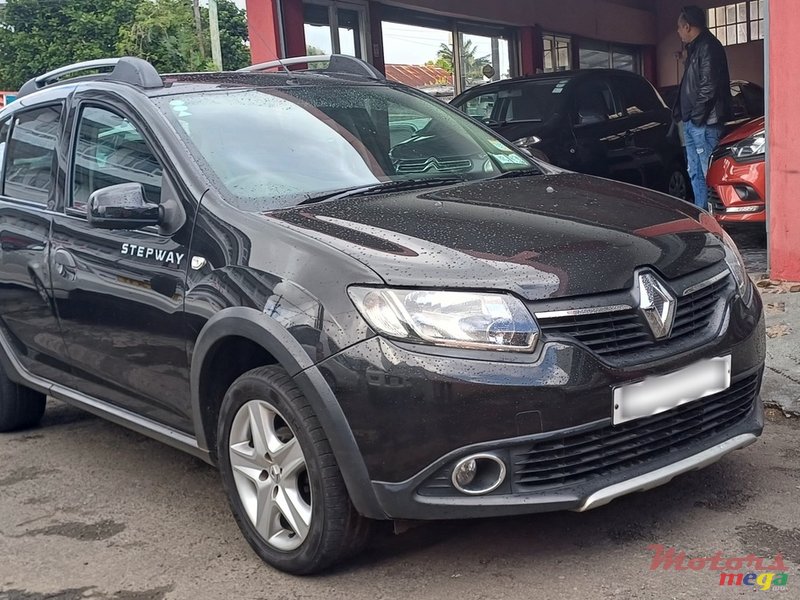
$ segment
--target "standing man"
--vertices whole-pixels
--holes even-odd
[[[680,87],[680,93],[674,109],[675,120],[684,123],[685,141],[689,173],[697,206],[706,210],[708,193],[706,180],[711,154],[722,136],[724,125],[731,113],[730,77],[725,49],[720,42],[707,28],[705,11],[696,5],[683,8],[678,19],[678,33],[687,50],[684,75]]]

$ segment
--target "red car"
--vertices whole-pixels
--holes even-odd
[[[726,223],[739,222],[766,222],[766,180],[765,157],[766,144],[765,121],[762,116],[747,123],[724,138],[712,155],[707,180],[709,188],[708,208],[718,221]]]

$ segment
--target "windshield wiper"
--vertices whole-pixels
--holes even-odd
[[[297,206],[329,200],[334,200],[338,199],[397,191],[403,191],[456,184],[466,181],[465,177],[455,176],[424,178],[397,180],[384,182],[329,192],[311,196],[299,202]]]
[[[493,178],[494,179],[508,179],[518,177],[526,177],[540,175],[544,175],[544,170],[537,168],[527,168],[521,169],[508,171]]]

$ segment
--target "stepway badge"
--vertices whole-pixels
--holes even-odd
[[[172,251],[168,251],[134,244],[124,243],[121,249],[121,254],[127,256],[149,259],[153,259],[160,262],[180,266],[181,262],[185,257],[185,254]]]

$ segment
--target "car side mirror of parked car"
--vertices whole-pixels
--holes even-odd
[[[104,229],[140,229],[145,227],[158,225],[160,220],[160,210],[159,205],[146,202],[143,185],[136,183],[125,183],[110,186],[96,190],[89,198],[87,205],[87,216],[89,224],[93,227]]]
[[[584,125],[595,124],[604,122],[608,120],[607,116],[595,110],[589,109],[581,109],[578,113],[578,125]]]

